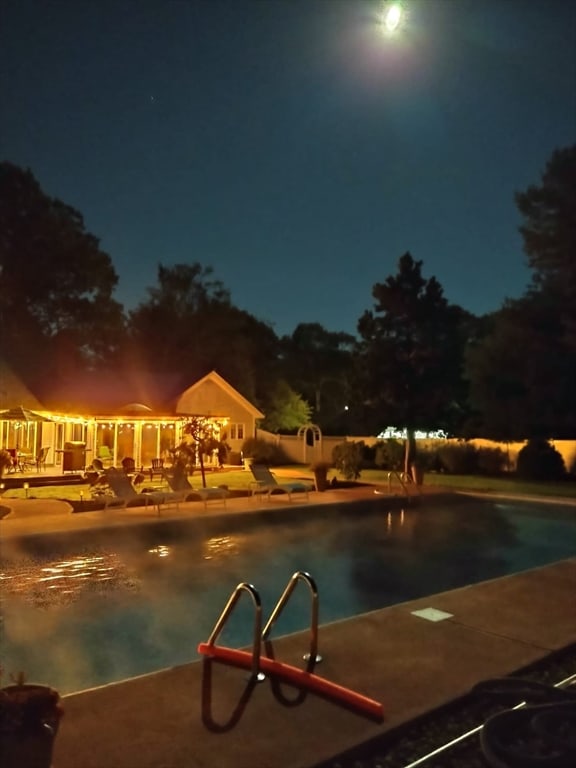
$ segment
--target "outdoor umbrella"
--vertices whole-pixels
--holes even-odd
[[[19,406],[0,412],[0,420],[16,421],[21,423],[32,422],[41,422],[52,421],[51,419],[36,412],[23,407],[24,406]]]
[[[0,420],[11,421],[20,424],[24,424],[44,422],[51,422],[51,419],[36,412],[23,407],[24,406],[19,406],[0,412]],[[16,450],[20,447],[19,427],[16,427],[17,432],[16,437]]]

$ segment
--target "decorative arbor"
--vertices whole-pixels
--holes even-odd
[[[309,423],[300,427],[297,433],[297,438],[302,442],[302,459],[303,463],[311,463],[322,458],[322,433],[320,427],[315,424]]]

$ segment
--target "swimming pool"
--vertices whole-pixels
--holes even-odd
[[[294,571],[305,570],[314,577],[320,593],[320,624],[553,562],[576,554],[576,508],[553,505],[464,499],[457,502],[386,511],[381,502],[346,504],[336,508],[308,509],[289,522],[273,514],[257,521],[239,517],[232,522],[201,519],[71,536],[41,537],[17,544],[3,542],[0,564],[2,666],[7,673],[23,670],[29,680],[47,683],[66,693],[195,660],[197,642],[206,639],[234,587],[243,580],[252,583],[261,594],[265,619]],[[273,630],[276,636],[307,628],[310,614],[309,594],[301,584]],[[250,601],[241,602],[221,637],[222,644],[238,646],[251,644],[253,615]]]

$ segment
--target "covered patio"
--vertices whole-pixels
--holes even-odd
[[[47,412],[45,421],[17,423],[0,419],[1,446],[18,456],[18,461],[5,475],[20,473],[26,475],[39,473],[58,474],[83,471],[92,464],[94,458],[100,459],[105,465],[119,466],[125,458],[133,459],[137,468],[143,469],[152,468],[153,459],[163,459],[167,466],[171,460],[171,451],[185,440],[184,430],[186,416],[127,415],[85,416]],[[219,434],[226,427],[227,418],[211,419]],[[217,457],[211,455],[205,458],[207,465],[217,462]],[[45,456],[40,464],[37,460],[43,448]]]
[[[117,399],[134,391],[117,380],[110,394],[115,403],[101,408],[89,403],[48,408],[42,404],[14,377],[14,385],[0,403],[5,406],[0,415],[0,449],[5,449],[16,457],[16,462],[3,474],[28,474],[34,471],[59,475],[82,472],[97,458],[107,466],[119,466],[124,459],[132,459],[137,469],[152,469],[153,460],[164,460],[165,466],[171,463],[171,451],[186,440],[185,425],[193,417],[199,417],[209,423],[215,439],[225,441],[229,450],[240,454],[245,439],[255,436],[257,421],[265,416],[216,372],[211,372],[172,398],[165,398],[153,408],[142,402],[133,401],[121,406]],[[203,457],[207,466],[219,463],[215,450],[211,455]],[[87,400],[94,393],[88,388],[84,393]],[[82,389],[79,383],[74,391],[81,394]]]

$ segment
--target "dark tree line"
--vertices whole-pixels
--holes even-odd
[[[520,229],[532,274],[531,283],[522,298],[507,301],[501,309],[486,320],[485,331],[469,352],[467,374],[471,384],[470,400],[476,410],[479,429],[486,435],[502,439],[521,439],[526,437],[573,438],[576,432],[576,145],[553,152],[539,183],[516,195],[516,202],[524,220]]]
[[[157,280],[136,308],[128,312],[112,297],[118,278],[110,256],[101,250],[98,239],[86,231],[80,212],[44,193],[31,172],[6,162],[0,164],[0,354],[41,397],[45,390],[81,372],[132,369],[170,374],[186,386],[214,368],[268,415],[268,429],[291,429],[310,419],[328,433],[373,433],[390,424],[409,429],[442,428],[453,434],[508,439],[576,436],[576,146],[553,152],[539,183],[515,195],[523,220],[521,231],[533,280],[522,297],[506,301],[501,310],[480,319],[447,300],[437,279],[423,275],[423,264],[407,252],[398,261],[397,272],[372,287],[373,306],[358,319],[358,337],[327,330],[318,323],[299,324],[291,335],[278,338],[272,327],[233,304],[230,293],[209,268],[197,262],[158,266]]]

